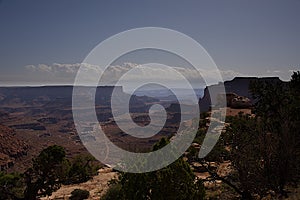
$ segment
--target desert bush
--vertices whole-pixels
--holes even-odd
[[[73,200],[83,200],[88,198],[90,194],[89,195],[89,191],[80,189],[76,189],[72,191],[71,194],[70,198],[68,199]]]

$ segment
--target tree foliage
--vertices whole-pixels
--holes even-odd
[[[99,169],[98,163],[97,165],[95,162],[96,161],[94,157],[89,155],[84,156],[82,155],[78,155],[80,156],[76,156],[73,160],[68,162],[68,168],[66,173],[66,177],[64,183],[65,184],[71,184],[80,183],[88,181],[91,177],[97,174],[97,170]]]
[[[233,179],[240,191],[241,195],[244,195],[244,199],[251,199],[253,194],[258,194],[263,197],[269,189],[275,189],[271,186],[274,182],[272,181],[273,177],[271,162],[273,158],[272,152],[275,141],[273,137],[267,133],[263,133],[263,128],[257,118],[254,118],[249,115],[240,115],[232,121],[230,126],[227,130],[227,141],[230,146],[230,159],[233,167],[237,176],[237,180]]]
[[[37,157],[38,158],[33,159],[33,166],[24,173],[25,179],[26,188],[24,194],[25,199],[31,200],[32,199],[36,199],[37,196],[51,195],[53,191],[55,191],[60,188],[64,176],[63,165],[65,158],[65,151],[63,147],[54,145],[43,150]]]
[[[13,199],[21,199],[23,195],[24,191],[24,187],[22,179],[23,178],[21,174],[16,173],[6,174],[1,172],[0,175],[0,199],[8,199],[6,200]]]
[[[204,186],[201,180],[197,180],[189,165],[181,157],[178,160],[166,167],[162,169],[153,172],[143,173],[120,173],[119,178],[112,183],[110,188],[107,193],[103,198],[107,200],[109,199],[113,199],[112,196],[118,196],[119,199],[141,200],[146,199],[156,199],[160,200],[167,199],[203,199],[205,194]],[[160,142],[153,146],[153,151],[161,148],[167,144],[167,140],[163,139]]]
[[[287,83],[283,83],[281,82],[274,84],[266,82],[260,83],[254,83],[251,88],[253,93],[256,98],[255,111],[256,116],[264,128],[261,133],[273,139],[273,143],[266,144],[265,149],[271,149],[264,161],[268,167],[269,174],[268,177],[272,178],[272,182],[278,187],[273,189],[286,197],[287,195],[284,189],[287,183],[296,182],[299,177],[299,156],[300,148],[299,137],[300,133],[299,118],[299,86],[300,72],[294,72],[291,81]]]
[[[253,111],[256,116],[244,115],[240,115],[230,119],[230,126],[226,132],[226,142],[230,147],[230,159],[237,175],[237,180],[236,185],[245,199],[251,199],[254,194],[262,196],[266,195],[268,191],[273,191],[282,196],[288,196],[285,189],[287,184],[296,183],[299,181],[299,168],[300,164],[299,159],[300,153],[299,132],[300,128],[299,124],[300,114],[299,106],[300,102],[299,95],[299,87],[300,73],[295,71],[290,82],[269,82],[267,81],[253,82],[250,88],[255,101],[255,105]]]

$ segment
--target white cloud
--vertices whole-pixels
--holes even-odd
[[[235,77],[241,77],[246,76],[248,75],[232,70],[222,70],[220,71],[222,76],[224,80],[230,80],[234,78]]]
[[[274,70],[267,70],[266,73],[259,75],[260,77],[265,76],[269,77],[271,76],[278,77],[282,80],[285,81],[289,81],[291,78],[292,73],[295,71],[299,71],[300,69],[300,68],[298,69],[289,69],[281,70],[283,69],[279,70],[278,69]],[[288,68],[287,66],[286,68]]]
[[[53,63],[52,65],[40,64],[36,65],[38,66],[33,65],[29,65],[25,66],[25,69],[36,72],[55,73],[65,73],[76,74],[80,67],[81,66],[82,66],[87,69],[92,70],[98,71],[100,70],[99,66],[85,63],[64,64],[57,63]]]
[[[51,65],[42,64],[34,65],[28,65],[24,67],[29,73],[30,79],[33,81],[38,81],[45,80],[46,82],[61,83],[73,84],[76,74],[80,67],[91,75],[90,79],[97,77],[102,73],[104,68],[100,66],[86,63],[78,63],[68,64],[54,63]],[[135,73],[129,73],[125,80],[132,83],[143,80],[148,81],[154,78],[156,80],[162,80],[166,81],[175,82],[180,85],[180,79],[177,73],[167,68],[153,67],[149,66],[139,65],[135,63],[125,63],[121,65],[114,65],[107,68],[103,74],[102,79],[105,83],[110,84],[114,84],[126,73],[134,69]],[[190,81],[194,82],[199,85],[199,83],[204,83],[203,78],[205,78],[206,84],[214,84],[219,81],[216,74],[220,73],[224,80],[230,80],[237,76],[245,76],[245,75],[235,71],[231,70],[220,71],[214,70],[207,70],[197,71],[194,69],[182,67],[171,67],[184,76]],[[89,76],[86,79],[87,83],[89,80]],[[38,79],[35,77],[39,77]]]
[[[33,71],[35,71],[36,67],[37,66],[31,65],[27,65],[26,64],[25,69]]]

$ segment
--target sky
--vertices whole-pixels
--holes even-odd
[[[212,58],[218,67],[224,80],[229,80],[236,76],[278,76],[283,80],[289,80],[292,70],[300,70],[300,0],[228,0],[224,1],[212,0],[200,1],[162,0],[133,0],[129,1],[103,0],[98,1],[92,0],[53,0],[33,1],[1,0],[0,8],[0,85],[37,85],[60,84],[72,84],[79,66],[90,52],[101,42],[114,35],[133,28],[150,27],[162,27],[178,31],[187,35],[201,44]],[[162,55],[144,51],[142,55],[138,53],[124,56],[112,64],[112,71],[123,69],[153,60],[157,62],[157,57],[162,57],[175,67],[185,68],[186,63],[166,54]]]

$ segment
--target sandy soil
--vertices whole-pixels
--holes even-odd
[[[90,193],[90,197],[87,199],[92,200],[99,200],[100,196],[101,196],[107,191],[108,187],[108,181],[109,181],[115,177],[117,176],[116,172],[112,172],[111,169],[104,169],[106,170],[101,169],[103,170],[99,170],[99,174],[92,179],[84,183],[77,184],[71,185],[64,185],[50,196],[41,198],[41,200],[56,200],[54,199],[68,200],[70,195],[73,190],[77,189],[81,189],[88,190]]]

